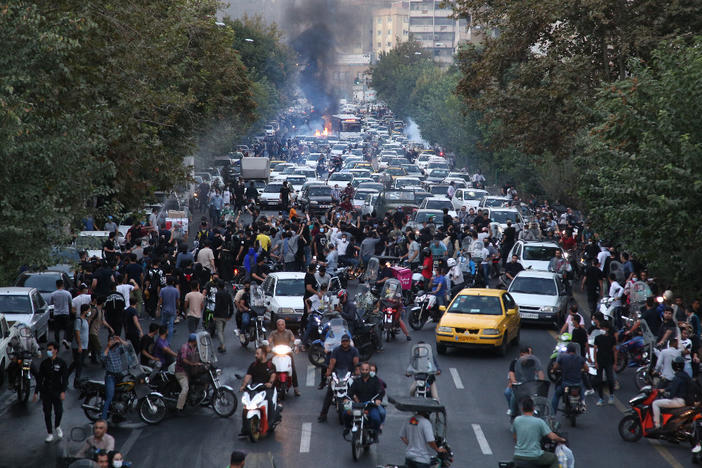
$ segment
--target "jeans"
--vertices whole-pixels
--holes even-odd
[[[105,378],[105,399],[101,417],[102,419],[106,420],[108,419],[109,409],[115,393],[115,388],[117,380],[117,375],[106,371]]]
[[[430,468],[430,464],[426,463],[419,462],[411,460],[407,457],[405,460],[405,466],[408,468]]]
[[[250,312],[246,311],[245,311],[241,313],[241,327],[242,331],[246,331],[248,328],[250,324]]]
[[[54,316],[54,340],[56,344],[60,346],[60,331],[63,330],[64,332],[64,337],[67,341],[71,342],[73,333],[70,327],[70,318],[68,314],[59,314]]]
[[[489,263],[481,263],[481,269],[485,283],[485,287],[489,289],[490,281],[490,276],[491,264]]]
[[[359,260],[354,257],[346,255],[339,257],[339,264],[342,265],[346,266],[350,265],[356,268],[359,264]]]
[[[41,397],[46,428],[48,434],[53,434],[53,427],[59,427],[61,422],[63,410],[63,403],[58,392],[55,394],[42,392]],[[51,416],[52,414],[52,408],[54,413],[54,426],[52,426]]]
[[[317,324],[314,320],[310,320],[308,316],[307,324],[302,338],[302,342],[306,347],[308,344],[309,338],[314,329],[317,325]]]
[[[552,401],[551,401],[553,413],[556,414],[558,409],[559,401],[564,393],[564,389],[567,385],[567,387],[579,386],[581,390],[580,395],[581,402],[584,394],[583,386],[581,382],[578,383],[560,383],[556,388],[552,397]]]
[[[79,352],[77,348],[72,348],[73,360],[71,364],[68,369],[68,375],[75,370],[74,384],[79,381],[82,373],[82,370],[85,358],[87,355],[88,351],[87,349],[83,349]]]
[[[513,389],[509,386],[505,388],[504,393],[508,406],[509,409],[513,408],[512,407]]]
[[[603,398],[603,394],[604,386],[603,377],[606,372],[607,382],[610,397],[614,394],[614,386],[615,378],[612,364],[605,366],[599,364],[597,371],[597,382],[598,380],[597,390],[600,398]]]
[[[305,268],[306,267],[311,263],[312,255],[312,251],[311,246],[307,245],[304,246]]]
[[[167,312],[162,310],[161,320],[161,324],[168,327],[168,333],[167,338],[170,344],[171,340],[172,341],[175,316],[175,313]]]
[[[225,350],[224,331],[226,325],[227,319],[221,318],[214,318],[216,335],[220,343],[220,348]]]

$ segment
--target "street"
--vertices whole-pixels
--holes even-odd
[[[108,432],[116,438],[116,446],[136,467],[169,468],[192,468],[224,466],[232,449],[241,449],[251,452],[272,452],[279,468],[317,466],[324,461],[339,467],[366,466],[404,462],[404,447],[398,435],[403,424],[411,415],[397,410],[388,402],[386,423],[379,444],[373,446],[357,464],[352,458],[350,444],[342,439],[342,429],[331,410],[328,422],[323,424],[317,422],[324,395],[317,387],[321,372],[308,363],[306,353],[299,353],[295,360],[302,394],[298,399],[290,394],[284,403],[282,422],[273,435],[256,444],[237,437],[241,427],[241,402],[233,417],[225,419],[216,416],[211,408],[190,409],[182,416],[169,415],[159,426],[148,426],[131,413],[131,419],[117,426],[110,427]],[[442,372],[437,381],[440,400],[447,409],[448,430],[447,439],[455,454],[453,467],[496,467],[499,460],[510,460],[514,447],[503,393],[510,361],[518,355],[518,347],[512,346],[504,359],[487,350],[450,350],[446,356],[437,356]],[[577,419],[577,427],[571,429],[563,417],[559,417],[579,466],[608,468],[623,466],[680,467],[689,465],[689,448],[645,440],[632,444],[622,441],[616,428],[629,398],[635,394],[632,368],[620,375],[621,387],[614,406],[595,407],[596,395],[587,397],[588,412]],[[41,405],[37,403],[20,404],[4,387],[0,399],[0,439],[2,443],[1,468],[53,466],[57,444],[46,444]],[[387,383],[389,396],[407,396],[410,380],[405,375],[410,345],[420,340],[434,343],[433,323],[429,322],[421,331],[412,333],[413,342],[406,342],[402,336],[370,359],[378,365],[378,375]],[[218,355],[224,381],[237,391],[241,383],[234,374],[243,375],[253,359],[253,347],[243,348],[235,341],[233,320],[227,324],[225,335],[230,342],[227,353]],[[531,345],[545,367],[557,336],[555,330],[523,325],[520,344]],[[80,407],[76,390],[67,391],[63,426],[67,438],[72,428],[89,422]],[[186,324],[176,325],[175,348],[184,342],[187,335]],[[97,366],[88,364],[87,376],[101,380],[104,372]],[[355,280],[349,287],[349,296],[353,297],[358,286]],[[576,292],[576,297],[583,311],[584,296]],[[61,356],[70,363],[70,353],[62,350]]]

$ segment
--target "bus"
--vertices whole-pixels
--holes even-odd
[[[360,118],[352,114],[339,114],[331,116],[331,134],[338,137],[342,140],[360,136],[362,127]]]

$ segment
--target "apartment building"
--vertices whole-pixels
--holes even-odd
[[[383,52],[387,52],[394,48],[397,44],[407,41],[409,37],[409,1],[396,1],[390,3],[387,7],[375,9],[373,13],[371,26],[372,38],[372,47],[374,59],[377,60]]]
[[[423,48],[435,61],[446,65],[451,64],[458,47],[461,42],[478,40],[466,19],[452,19],[453,10],[449,8],[441,8],[441,0],[409,0],[409,33],[414,40],[420,42]]]

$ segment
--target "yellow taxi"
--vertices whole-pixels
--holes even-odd
[[[464,289],[458,293],[447,307],[443,307],[444,313],[436,328],[436,344],[438,353],[444,354],[449,347],[494,347],[500,356],[504,356],[510,343],[518,343],[520,332],[520,319],[518,306],[510,294],[506,290],[470,288]]]
[[[384,172],[392,177],[393,180],[398,177],[405,176],[407,175],[406,171],[404,168],[400,167],[387,167]]]

